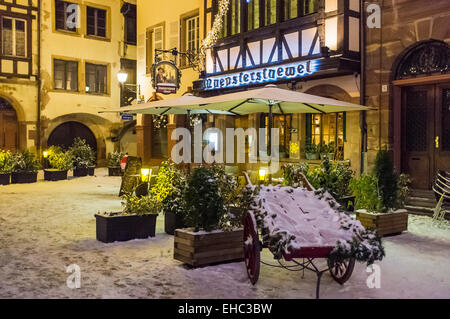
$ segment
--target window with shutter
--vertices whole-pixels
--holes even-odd
[[[86,92],[96,94],[107,94],[107,66],[88,63],[86,63]]]
[[[91,7],[87,7],[86,11],[87,15],[87,34],[102,37],[106,37],[106,10]]]
[[[9,56],[26,57],[26,20],[16,18],[6,17],[2,17],[1,25],[2,29],[1,33],[2,35],[2,55]]]
[[[75,10],[70,8],[74,8],[75,5],[78,11],[79,9],[77,4],[67,1],[55,0],[55,28],[58,30],[63,30],[67,31],[76,32],[77,30],[76,25],[77,21],[73,19],[78,19],[78,14]]]
[[[78,62],[74,61],[67,61],[58,59],[54,59],[54,88],[56,89],[72,91],[78,91]]]

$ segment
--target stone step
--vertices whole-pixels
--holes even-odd
[[[435,197],[434,192],[431,190],[422,190],[412,189],[410,192],[410,197],[416,197],[423,198],[434,199]]]
[[[413,197],[409,197],[406,202],[407,205],[412,206],[417,206],[421,207],[434,208],[436,205],[437,204],[435,198],[431,199],[429,198]]]

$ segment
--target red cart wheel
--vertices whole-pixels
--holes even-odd
[[[343,284],[351,277],[355,264],[355,260],[356,259],[352,258],[351,259],[347,259],[341,262],[342,261],[332,261],[328,258],[328,267],[329,267],[332,278],[337,282],[342,285]]]
[[[257,281],[259,277],[260,265],[260,243],[258,235],[256,231],[256,226],[252,217],[251,213],[247,213],[244,220],[244,252],[245,264],[250,282],[254,285]]]

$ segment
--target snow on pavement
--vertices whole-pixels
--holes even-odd
[[[107,176],[107,169],[96,169],[96,177],[87,177],[57,182],[43,182],[41,174],[38,184],[0,186],[0,298],[239,298],[313,298],[315,294],[315,274],[306,271],[303,280],[300,273],[277,269],[262,265],[259,282],[254,287],[249,283],[243,262],[237,262],[195,269],[191,269],[173,259],[173,237],[165,234],[163,230],[163,216],[158,217],[156,238],[118,243],[106,244],[96,241],[94,214],[99,211],[116,211],[121,209],[121,200],[117,197],[121,178]],[[381,289],[369,289],[366,284],[368,276],[365,265],[357,264],[350,280],[343,287],[333,281],[328,274],[323,276],[321,287],[321,298],[450,298],[450,224],[434,226],[430,218],[421,216],[410,216],[410,231],[399,236],[385,238],[386,258],[379,263],[381,272]],[[81,267],[81,289],[69,289],[66,284],[68,274],[65,267],[75,263]],[[269,252],[263,251],[263,260],[274,263]]]

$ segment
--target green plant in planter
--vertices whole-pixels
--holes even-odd
[[[183,203],[185,215],[185,220],[188,226],[193,227],[196,232],[201,229],[208,231],[218,228],[222,216],[226,213],[226,209],[223,196],[220,191],[219,182],[213,169],[209,169],[204,167],[196,168],[188,179],[187,186],[183,195]]]
[[[140,197],[135,195],[125,195],[121,198],[124,200],[121,204],[125,207],[121,215],[135,215],[140,216],[145,215],[158,214],[159,209],[158,204],[156,200],[153,196],[144,196]]]
[[[312,154],[316,154],[318,149],[318,147],[314,144],[307,144],[305,147],[305,153]]]
[[[152,188],[151,193],[160,204],[163,211],[178,214],[183,214],[183,193],[186,186],[186,176],[182,171],[177,169],[174,163],[166,161],[161,164],[155,183]]]
[[[378,188],[384,210],[388,210],[393,208],[396,206],[398,187],[398,176],[394,170],[393,162],[387,150],[380,150],[377,154],[376,158],[375,163],[374,173],[378,180]]]
[[[50,166],[55,170],[62,171],[66,171],[72,169],[73,163],[72,154],[69,152],[64,152],[60,147],[56,146],[51,146],[48,150],[48,161]]]
[[[114,152],[108,154],[107,162],[107,166],[111,168],[120,167],[120,163],[125,154],[121,152],[114,151]]]
[[[341,163],[333,164],[326,156],[322,161],[320,166],[312,170],[307,172],[307,177],[312,186],[317,189],[322,189],[328,191],[334,198],[338,200],[342,198],[351,194],[350,190],[349,185],[354,173],[347,164]]]
[[[13,154],[12,159],[13,163],[12,170],[14,172],[20,173],[21,172],[37,172],[40,168],[41,167],[40,163],[38,159],[36,159],[34,154],[27,150],[25,150],[25,151]]]
[[[13,166],[13,160],[12,153],[9,151],[7,151],[1,150],[0,155],[0,174],[7,174],[11,173]]]
[[[382,204],[381,199],[378,192],[378,181],[376,176],[372,173],[373,174],[364,174],[358,179],[352,179],[350,182],[350,188],[352,192],[355,197],[355,209],[365,209],[369,211],[377,211],[381,208]]]
[[[398,178],[398,184],[397,182],[398,188],[396,206],[396,208],[402,208],[406,205],[406,201],[408,197],[410,192],[410,188],[411,180],[410,176],[406,174],[400,174]]]
[[[86,140],[77,137],[74,142],[73,145],[69,148],[69,152],[73,159],[73,164],[74,168],[87,168],[95,166],[95,153],[92,149],[87,143]]]

